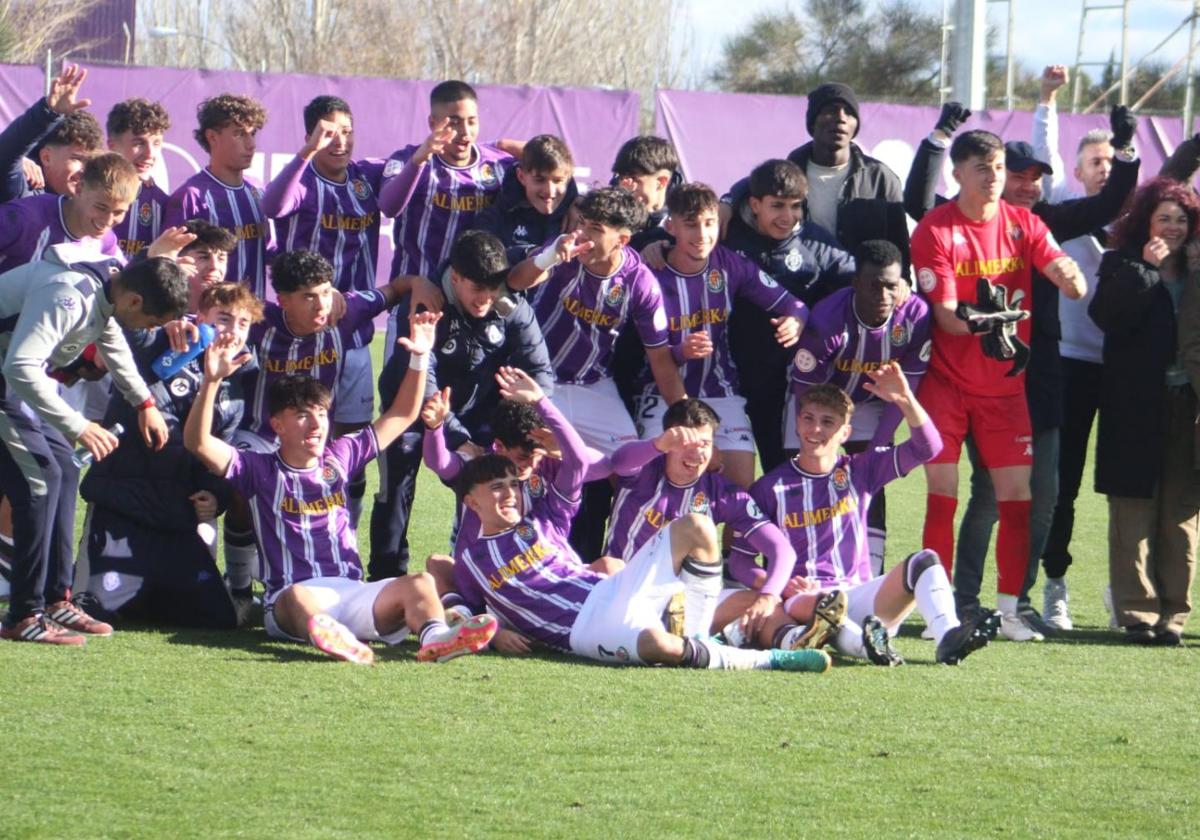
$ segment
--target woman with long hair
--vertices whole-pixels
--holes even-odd
[[[1088,312],[1104,333],[1102,386],[1096,460],[1096,490],[1109,496],[1109,563],[1114,615],[1131,643],[1177,646],[1191,607],[1189,592],[1194,574],[1197,542],[1200,537],[1200,475],[1195,466],[1196,392],[1177,348],[1200,331],[1200,200],[1188,185],[1161,178],[1144,185],[1134,196],[1128,213],[1116,224],[1111,250],[1101,260],[1098,289]]]

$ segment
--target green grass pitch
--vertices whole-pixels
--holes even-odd
[[[1106,578],[1106,517],[1102,500],[1087,493],[1081,502],[1070,582],[1077,631],[1041,644],[995,643],[956,668],[933,665],[933,643],[919,640],[917,622],[897,642],[909,664],[894,670],[840,663],[826,676],[607,668],[548,655],[519,660],[488,654],[436,666],[416,664],[414,643],[378,651],[378,664],[369,669],[334,663],[306,647],[270,641],[260,628],[233,633],[132,629],[74,651],[0,643],[0,837],[679,837],[1001,837],[1196,836],[1200,807],[1200,669],[1194,632],[1181,650],[1131,649],[1109,632],[1100,597]],[[889,556],[894,559],[917,547],[923,514],[923,479],[918,473],[889,489]],[[423,473],[412,534],[416,555],[444,549],[452,510],[451,494]]]

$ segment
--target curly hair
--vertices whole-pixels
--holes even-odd
[[[1180,206],[1187,216],[1189,224],[1188,241],[1194,239],[1200,232],[1200,199],[1189,185],[1163,177],[1158,177],[1139,188],[1132,196],[1126,214],[1116,222],[1110,247],[1140,252],[1150,238],[1150,223],[1155,210],[1162,202],[1173,202]]]
[[[209,152],[210,148],[205,133],[208,129],[219,130],[230,125],[237,125],[250,130],[256,131],[262,128],[267,120],[267,113],[263,106],[252,98],[233,94],[222,94],[202,101],[197,108],[197,117],[198,127],[193,133],[197,142],[205,152]]]
[[[158,102],[151,102],[143,98],[133,98],[115,104],[107,115],[106,128],[108,136],[113,137],[129,132],[135,135],[165,133],[170,127],[170,118],[164,107]]]
[[[334,276],[333,268],[327,259],[318,253],[304,250],[282,252],[271,262],[271,282],[276,293],[286,293],[314,287],[326,283],[332,283]]]
[[[66,115],[42,141],[40,146],[69,146],[78,145],[91,152],[99,152],[102,148],[102,131],[99,123],[91,113],[80,110]]]
[[[220,306],[243,310],[248,314],[252,323],[260,322],[263,318],[265,304],[255,296],[252,290],[240,283],[215,283],[204,289],[199,299],[197,309],[201,314],[215,307]]]
[[[645,225],[647,217],[645,210],[633,195],[619,188],[607,187],[591,191],[582,197],[577,205],[580,215],[584,220],[631,232],[639,230]]]

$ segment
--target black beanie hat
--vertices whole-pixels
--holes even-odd
[[[832,82],[823,84],[809,93],[807,99],[806,126],[811,137],[816,116],[825,106],[835,101],[840,101],[846,105],[855,118],[859,121],[859,104],[853,89],[842,83]],[[858,127],[855,128],[855,137],[858,132]]]

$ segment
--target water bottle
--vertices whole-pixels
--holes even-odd
[[[82,469],[90,465],[94,459],[92,452],[85,447],[81,447],[76,450],[72,456],[72,462],[78,469]],[[124,431],[124,426],[120,423],[115,423],[107,430],[113,435],[119,438]]]
[[[216,335],[214,327],[208,324],[202,323],[197,325],[199,333],[199,338],[190,343],[186,351],[178,353],[169,348],[156,359],[151,365],[151,370],[162,380],[167,380],[180,370],[187,363],[201,354],[212,342]]]

